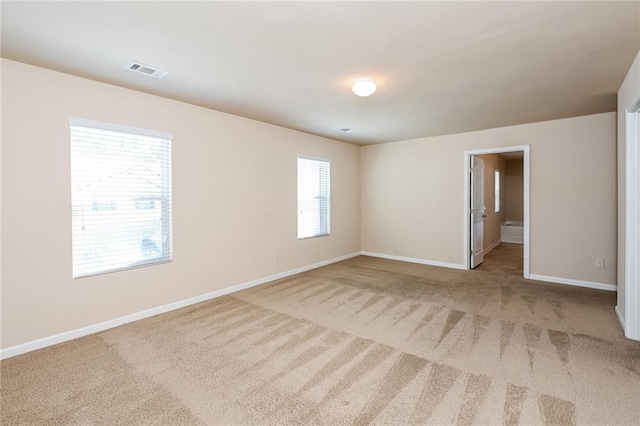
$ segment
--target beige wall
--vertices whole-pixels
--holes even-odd
[[[516,160],[510,160],[506,161],[506,170],[505,183],[506,195],[505,200],[506,220],[511,221],[523,221],[523,200],[524,196],[523,187],[523,172],[523,161],[521,158]]]
[[[361,250],[456,264],[463,264],[463,151],[528,143],[531,147],[531,273],[611,284],[616,283],[615,210],[615,113],[604,114],[363,147],[358,147],[150,95],[13,62],[2,59],[1,243],[1,291],[2,348],[126,315]],[[174,259],[173,263],[77,280],[71,279],[71,228],[68,117],[72,116],[158,130],[173,133]],[[299,153],[332,158],[332,236],[301,241],[296,240],[296,183],[295,157]],[[640,66],[637,59],[622,89],[622,98],[640,93]],[[605,258],[607,268],[599,271],[593,267],[595,257]]]
[[[633,106],[640,96],[640,52],[639,52],[618,92],[617,151],[618,153],[617,159],[618,171],[617,178],[618,188],[617,192],[618,196],[618,233],[618,240],[617,244],[618,254],[617,270],[618,274],[618,284],[617,307],[622,317],[626,316],[625,309],[625,226],[626,194],[626,120],[625,113],[629,108]]]
[[[531,254],[530,273],[539,275],[609,284],[616,284],[616,189],[615,175],[616,171],[615,112],[444,136],[367,146],[361,148],[362,192],[362,250],[463,265],[464,199],[464,151],[515,145],[530,145],[531,177]],[[593,264],[598,257],[606,259],[606,269],[596,269]]]
[[[488,216],[484,219],[483,230],[483,249],[487,249],[498,244],[501,240],[501,225],[504,220],[504,208],[500,208],[500,212],[495,212],[495,171],[499,170],[503,180],[505,173],[505,160],[496,154],[478,155],[484,162],[484,195],[485,215]],[[501,199],[504,199],[504,191],[501,191]]]
[[[148,309],[263,277],[360,251],[359,147],[158,97],[10,61],[2,60],[2,343],[4,348]],[[174,259],[172,263],[76,280],[72,279],[71,246],[70,159],[68,121],[70,116],[170,132],[176,136],[173,145],[173,201]],[[298,153],[332,158],[332,236],[297,241],[296,229],[296,157]]]

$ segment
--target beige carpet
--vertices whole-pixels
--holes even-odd
[[[624,339],[614,313],[615,293],[528,281],[490,267],[474,271],[459,271],[364,257],[356,258],[91,336],[2,361],[2,424],[330,424],[640,424],[640,343]]]

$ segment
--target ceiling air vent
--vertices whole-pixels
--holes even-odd
[[[126,68],[133,71],[159,79],[163,78],[168,75],[168,72],[151,67],[140,63],[134,62],[130,62]]]

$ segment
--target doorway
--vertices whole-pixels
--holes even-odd
[[[492,250],[495,246],[501,247],[492,253],[492,267],[512,258],[515,271],[521,276],[529,279],[530,251],[530,234],[529,230],[530,214],[529,192],[530,172],[529,145],[525,145],[501,147],[464,151],[464,180],[465,184],[464,199],[464,249],[465,269],[472,269],[483,263],[485,254]],[[491,181],[497,184],[490,190],[500,191],[498,182],[504,182],[504,173],[498,173],[493,165],[487,174],[484,168],[486,164],[480,156],[487,156],[492,154],[499,154],[510,159],[521,158],[522,163],[522,214],[521,221],[511,221],[516,223],[507,224],[505,219],[497,223],[502,229],[499,235],[488,244],[484,242],[485,226],[485,220],[492,219],[490,224],[496,221],[501,208],[505,208],[500,203],[504,199],[500,192],[496,192],[494,197],[495,205],[487,206],[484,202],[484,192],[488,190],[482,182],[491,174]],[[519,231],[520,237],[505,234],[503,225],[512,225],[521,228],[506,228],[507,232]],[[516,266],[522,256],[521,270]],[[508,238],[519,238],[512,241]],[[491,233],[495,235],[496,229]],[[505,217],[503,212],[501,218]]]

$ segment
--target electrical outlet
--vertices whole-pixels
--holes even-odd
[[[595,261],[595,267],[600,269],[604,269],[605,267],[605,262],[603,258],[596,258]]]
[[[279,261],[279,253],[275,253],[274,259],[275,261]]]

